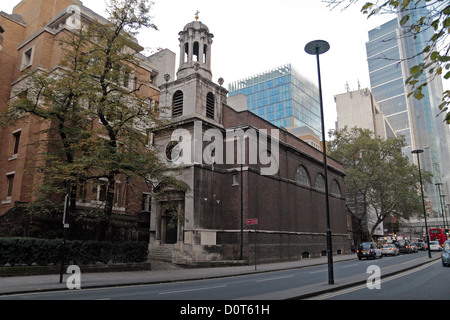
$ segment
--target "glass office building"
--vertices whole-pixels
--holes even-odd
[[[321,130],[320,107],[319,93],[317,85],[300,74],[289,64],[283,66],[243,79],[233,82],[228,85],[229,95],[244,94],[247,98],[247,109],[277,126],[287,128],[308,127],[321,138]]]
[[[450,179],[448,164],[450,159],[449,146],[449,132],[448,127],[443,121],[443,115],[438,117],[439,111],[438,106],[441,102],[442,92],[442,81],[438,76],[423,89],[424,96],[420,101],[409,95],[411,89],[404,84],[410,73],[410,68],[423,62],[424,56],[419,54],[427,44],[432,35],[430,28],[414,37],[404,31],[408,26],[401,28],[399,22],[402,17],[401,12],[397,18],[369,31],[369,40],[366,44],[367,55],[372,93],[398,136],[402,135],[406,138],[407,147],[403,150],[405,155],[409,158],[411,163],[417,163],[417,157],[410,152],[415,149],[423,149],[424,153],[420,155],[421,168],[433,174],[433,183],[426,186],[427,200],[431,202],[435,216],[440,215],[441,209],[438,189],[435,187],[435,183],[444,183],[444,189],[441,190],[442,194],[448,194]],[[416,8],[410,8],[410,22],[414,23],[424,16],[429,15],[426,7],[422,1]]]

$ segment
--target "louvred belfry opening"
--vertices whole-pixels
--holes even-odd
[[[182,116],[183,112],[183,92],[179,90],[175,92],[173,96],[172,113],[172,117],[175,117]]]
[[[207,95],[206,108],[206,116],[209,118],[214,119],[215,105],[215,100],[214,96],[210,91]]]

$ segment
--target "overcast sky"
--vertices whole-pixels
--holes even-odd
[[[386,15],[368,18],[359,11],[362,1],[343,11],[339,8],[332,10],[320,0],[229,0],[225,1],[211,0],[155,0],[151,12],[159,31],[151,30],[142,30],[138,36],[139,43],[149,52],[155,51],[159,48],[166,48],[176,53],[178,66],[179,45],[178,34],[188,22],[195,21],[195,11],[200,11],[199,20],[207,25],[214,37],[211,62],[214,82],[220,77],[224,78],[224,87],[228,89],[228,83],[289,63],[304,76],[317,83],[317,67],[315,57],[305,53],[304,48],[309,41],[319,39],[329,42],[331,49],[320,57],[326,131],[334,128],[336,117],[335,95],[345,92],[347,82],[351,90],[357,90],[359,81],[361,88],[370,87],[365,45],[368,40],[368,31],[395,17]],[[106,17],[104,10],[105,4],[104,0],[81,0],[85,6]],[[19,0],[1,1],[0,10],[10,13]]]

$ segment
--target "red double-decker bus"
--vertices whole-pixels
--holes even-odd
[[[438,241],[441,247],[444,243],[447,239],[446,232],[445,234],[444,229],[438,228],[433,228],[429,230],[430,237],[430,241]]]

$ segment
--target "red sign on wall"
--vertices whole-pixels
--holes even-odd
[[[247,219],[246,222],[247,225],[257,225],[258,223],[258,219],[256,218],[252,218],[254,219]]]

